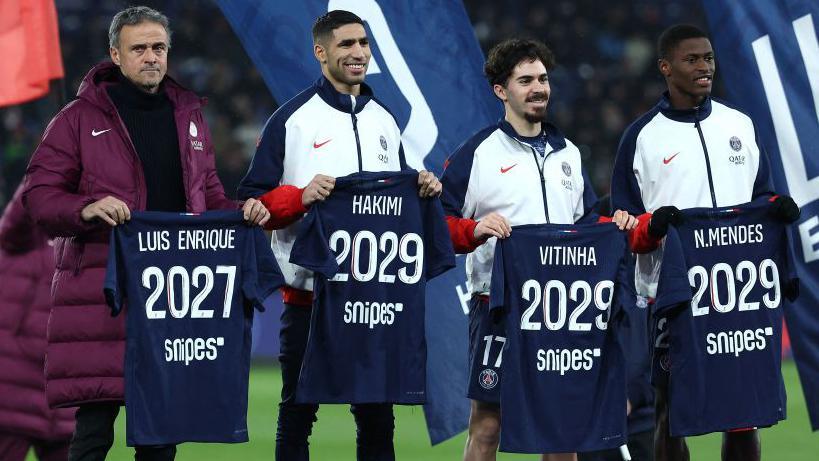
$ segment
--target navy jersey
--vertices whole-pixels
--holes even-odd
[[[669,398],[670,431],[673,436],[686,436],[742,428],[770,426],[785,418],[785,393],[780,369],[783,298],[793,285],[789,267],[785,226],[769,215],[769,202],[765,199],[734,207],[689,209],[684,211],[684,223],[670,230],[666,239],[659,291],[653,313],[661,324],[658,346],[667,346],[667,352],[658,350],[658,362],[666,372]],[[690,302],[681,305],[665,301],[663,293],[686,291],[693,293]]]
[[[284,282],[263,231],[245,224],[240,211],[211,211],[200,215],[154,212],[134,212],[130,221],[112,230],[104,294],[115,315],[126,308],[125,398],[128,445],[158,445],[185,442],[244,442],[248,440],[246,421],[252,316],[253,308],[261,308],[261,302]]]
[[[615,330],[623,318],[623,308],[633,308],[636,299],[628,291],[627,246],[624,234],[613,224],[588,224],[584,225],[534,225],[514,226],[511,237],[499,241],[495,254],[490,295],[490,308],[502,310],[506,318],[506,343],[503,355],[503,382],[501,386],[501,452],[532,453],[590,451],[618,447],[626,441],[626,390],[625,361]]]
[[[291,262],[315,272],[314,299],[308,343],[296,391],[296,402],[325,403],[384,403],[421,404],[425,402],[426,341],[424,324],[426,281],[456,265],[441,205],[438,199],[422,199],[418,198],[417,171],[377,173],[358,173],[336,179],[334,190],[327,200],[314,204],[305,218],[291,253]]]

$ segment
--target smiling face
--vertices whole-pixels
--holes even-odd
[[[516,129],[520,129],[518,125],[537,125],[538,131],[540,122],[545,118],[546,109],[550,95],[550,86],[545,66],[539,59],[531,60],[525,59],[515,66],[505,85],[496,84],[493,88],[497,97],[503,101],[507,119]]]
[[[368,37],[363,26],[355,22],[338,27],[332,31],[332,35],[314,44],[314,54],[321,64],[323,74],[340,93],[358,95],[360,91],[360,84],[364,81],[371,54]]]
[[[676,108],[681,109],[691,108],[699,106],[705,97],[711,94],[712,82],[715,71],[715,62],[713,49],[710,42],[707,38],[699,38],[691,38],[680,41],[667,58],[660,59],[659,67],[666,80],[672,105]]]
[[[150,93],[155,93],[167,70],[167,57],[169,48],[167,31],[161,24],[154,22],[143,22],[138,24],[122,26],[119,37],[119,47],[108,49],[113,62],[120,67],[122,74],[143,90]]]

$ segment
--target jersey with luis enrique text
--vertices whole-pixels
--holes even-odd
[[[615,331],[626,310],[636,304],[628,282],[627,246],[624,234],[613,224],[555,225],[515,225],[510,238],[499,240],[495,253],[490,294],[490,309],[502,309],[506,319],[506,342],[504,352],[504,381],[501,387],[501,430],[500,450],[506,452],[533,453],[589,451],[618,447],[626,441],[626,392],[625,359]]]
[[[149,212],[134,212],[130,221],[112,230],[105,285],[106,298],[114,315],[126,309],[125,397],[127,445],[161,445],[185,442],[244,442],[248,440],[246,414],[253,308],[261,309],[262,301],[284,282],[262,229],[246,225],[240,211],[212,211],[200,214]]]
[[[327,200],[314,204],[305,218],[291,253],[291,262],[315,272],[314,298],[309,337],[296,392],[296,401],[302,403],[380,403],[423,404],[426,398],[425,286],[428,280],[455,266],[455,261],[440,201],[436,198],[424,199],[418,198],[417,171],[358,173],[336,179],[334,190]]]
[[[662,373],[668,387],[670,431],[672,436],[687,436],[742,428],[770,426],[785,418],[786,400],[781,371],[781,337],[783,321],[783,297],[796,297],[797,282],[790,272],[785,225],[770,215],[770,202],[763,198],[747,204],[718,208],[696,208],[683,211],[684,223],[670,229],[666,239],[657,301],[653,306],[656,325],[655,374]],[[681,304],[666,301],[664,295],[685,292],[694,293],[689,302]]]

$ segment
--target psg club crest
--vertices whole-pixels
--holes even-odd
[[[380,144],[382,148],[382,149],[386,151],[388,148],[387,142],[384,136],[382,134],[380,137]]]
[[[566,176],[571,176],[571,168],[570,166],[566,161],[562,162],[562,170]]]
[[[497,384],[499,380],[498,376],[496,372],[490,369],[485,369],[480,373],[479,380],[479,384],[485,389],[490,390],[494,388]]]
[[[737,152],[741,150],[742,146],[741,140],[736,136],[732,136],[729,142],[732,149]]]

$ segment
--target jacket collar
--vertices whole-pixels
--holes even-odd
[[[707,96],[701,105],[697,107],[688,109],[674,109],[671,103],[668,91],[663,94],[657,106],[663,115],[672,120],[685,123],[694,123],[705,119],[711,114],[711,97]]]
[[[542,129],[541,134],[545,135],[546,140],[554,151],[559,151],[566,147],[566,139],[557,127],[550,123],[544,121],[541,123]],[[529,140],[524,137],[519,135],[514,129],[510,123],[503,118],[501,118],[498,123],[498,128],[508,136],[517,140],[528,144]]]
[[[120,73],[118,68],[112,61],[106,61],[96,65],[87,73],[79,87],[77,97],[85,100],[109,112],[116,110],[104,87],[117,83]],[[185,88],[167,74],[162,82],[165,92],[176,110],[193,110],[198,109],[206,103],[205,99],[199,97],[191,91]]]
[[[340,111],[347,113],[353,113],[352,99],[351,95],[338,92],[332,84],[322,75],[314,84],[317,94],[330,106]],[[363,82],[361,88],[360,95],[355,96],[355,113],[359,113],[364,107],[373,97],[372,89]]]

